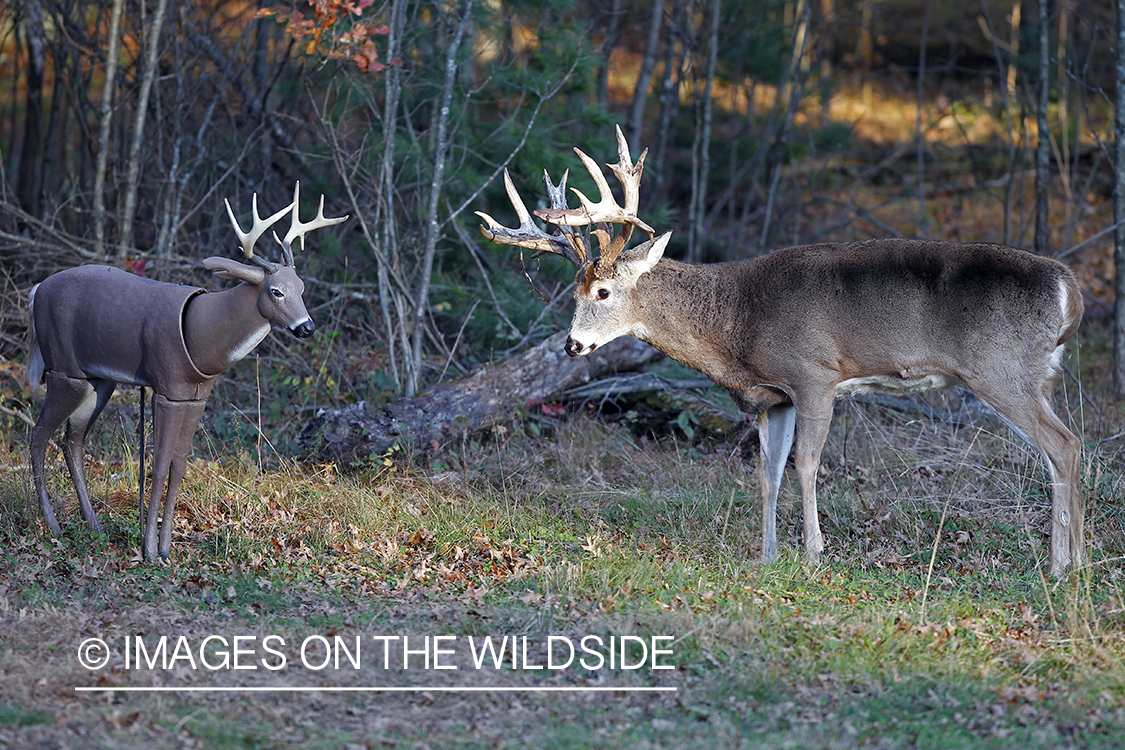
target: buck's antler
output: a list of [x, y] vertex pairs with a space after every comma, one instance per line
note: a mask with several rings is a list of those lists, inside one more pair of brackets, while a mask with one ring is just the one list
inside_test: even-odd
[[[548, 234], [537, 226], [515, 188], [506, 168], [504, 176], [506, 191], [520, 221], [520, 225], [515, 228], [504, 227], [487, 214], [478, 211], [474, 212], [485, 221], [487, 226], [482, 225], [480, 229], [483, 235], [494, 242], [518, 246], [542, 252], [548, 252], [560, 255], [581, 268], [589, 259], [588, 249], [581, 237], [568, 228], [560, 228], [560, 235]], [[548, 174], [545, 170], [543, 180], [554, 209], [566, 208], [565, 189], [569, 171], [565, 172], [558, 186], [552, 184]]]
[[304, 236], [311, 230], [333, 225], [346, 220], [348, 216], [328, 219], [323, 216], [324, 198], [322, 194], [316, 218], [308, 223], [302, 223], [298, 218], [299, 204], [299, 180], [295, 186], [293, 202], [268, 218], [263, 219], [258, 213], [256, 192], [252, 199], [252, 209], [255, 222], [249, 232], [243, 232], [235, 217], [229, 201], [224, 199], [228, 213], [234, 229], [241, 243], [246, 260], [273, 275], [280, 267], [255, 255], [253, 249], [256, 242], [268, 229], [287, 213], [292, 211], [292, 220], [291, 227], [283, 240], [274, 236], [282, 248], [283, 264], [292, 267], [294, 263], [292, 251], [292, 242], [300, 237], [303, 252], [305, 244]]
[[600, 194], [599, 202], [590, 201], [579, 189], [571, 188], [581, 203], [581, 208], [568, 208], [565, 196], [566, 173], [558, 186], [552, 185], [545, 172], [544, 178], [552, 208], [534, 211], [536, 216], [559, 227], [561, 235], [550, 235], [538, 228], [516, 192], [506, 170], [505, 181], [507, 191], [520, 219], [520, 227], [513, 229], [503, 227], [485, 213], [477, 212], [489, 225], [481, 228], [482, 234], [496, 242], [561, 254], [580, 268], [593, 259], [592, 252], [580, 235], [568, 228], [610, 223], [622, 224], [622, 228], [613, 239], [606, 228], [600, 226], [590, 232], [598, 239], [600, 251], [596, 266], [607, 273], [630, 240], [634, 227], [640, 228], [653, 237], [654, 229], [636, 216], [639, 203], [639, 186], [647, 148], [634, 165], [631, 159], [626, 139], [618, 125], [616, 129], [619, 157], [618, 164], [608, 165], [624, 188], [625, 205], [621, 206], [616, 201], [602, 171], [595, 161], [579, 149], [574, 149], [594, 180]]
[[258, 238], [283, 216], [297, 206], [295, 202], [264, 220], [258, 213], [257, 202], [257, 194], [253, 193], [252, 208], [254, 219], [253, 227], [247, 232], [242, 231], [228, 200], [224, 198], [226, 208], [236, 234], [241, 242], [243, 253], [247, 261], [262, 268], [271, 274], [277, 271], [278, 266], [262, 259], [254, 254], [253, 248]]
[[299, 237], [301, 241], [303, 253], [305, 246], [305, 234], [312, 230], [337, 224], [349, 219], [348, 215], [335, 218], [325, 218], [323, 213], [324, 207], [324, 197], [322, 193], [316, 218], [308, 223], [303, 223], [298, 219], [299, 205], [299, 180], [295, 186], [291, 227], [283, 240], [277, 240], [282, 247], [286, 266], [294, 266], [294, 261], [292, 251], [292, 242]]

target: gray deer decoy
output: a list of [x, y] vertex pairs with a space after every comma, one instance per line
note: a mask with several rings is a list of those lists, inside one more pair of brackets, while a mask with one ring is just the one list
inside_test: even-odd
[[[33, 386], [46, 379], [46, 397], [29, 442], [35, 491], [51, 532], [61, 534], [46, 487], [44, 466], [47, 441], [65, 420], [64, 454], [86, 523], [99, 534], [103, 531], [91, 504], [84, 475], [83, 454], [84, 440], [119, 382], [153, 389], [153, 472], [142, 548], [146, 561], [169, 556], [175, 504], [193, 438], [215, 378], [251, 352], [276, 325], [303, 339], [316, 330], [302, 300], [304, 284], [294, 269], [292, 243], [300, 237], [303, 251], [306, 232], [345, 221], [348, 217], [324, 218], [322, 195], [316, 219], [304, 224], [298, 218], [299, 182], [291, 204], [266, 219], [260, 218], [254, 194], [252, 229], [243, 233], [228, 202], [227, 211], [249, 265], [220, 257], [207, 257], [202, 265], [218, 277], [243, 282], [227, 290], [210, 293], [201, 288], [146, 279], [110, 266], [87, 265], [57, 272], [32, 289], [30, 296], [32, 331], [29, 378]], [[279, 266], [254, 254], [254, 242], [272, 225], [291, 211], [292, 224], [281, 244], [283, 263]], [[162, 518], [157, 546], [157, 518]]]
[[[602, 194], [596, 204], [577, 191], [581, 208], [567, 208], [565, 173], [558, 187], [543, 175], [551, 207], [534, 213], [557, 228], [553, 234], [538, 228], [505, 172], [506, 186], [521, 225], [509, 229], [482, 212], [482, 233], [493, 241], [561, 255], [578, 267], [574, 292], [576, 303], [565, 351], [582, 356], [622, 335], [632, 335], [704, 374], [728, 390], [741, 409], [757, 417], [761, 450], [758, 479], [763, 506], [763, 556], [768, 560], [777, 556], [776, 515], [778, 488], [793, 444], [804, 517], [804, 543], [809, 560], [818, 561], [824, 546], [817, 513], [816, 476], [836, 397], [860, 391], [913, 392], [963, 383], [1041, 454], [1047, 465], [1052, 496], [1050, 570], [1055, 576], [1084, 560], [1083, 506], [1079, 481], [1080, 442], [1054, 412], [1051, 401], [1065, 343], [1073, 336], [1083, 316], [1082, 291], [1073, 272], [1057, 261], [1006, 246], [897, 239], [821, 244], [781, 249], [758, 258], [697, 266], [662, 257], [671, 233], [659, 236], [636, 215], [644, 152], [634, 166], [625, 139], [618, 128], [619, 163], [609, 165], [624, 188], [624, 206], [618, 205], [598, 164], [575, 148]], [[601, 253], [595, 260], [588, 238], [573, 228], [594, 225]], [[649, 240], [628, 249], [634, 227], [646, 232]], [[623, 225], [612, 239], [606, 226]]]

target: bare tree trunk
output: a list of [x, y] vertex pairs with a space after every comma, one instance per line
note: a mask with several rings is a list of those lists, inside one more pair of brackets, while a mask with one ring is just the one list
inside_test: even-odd
[[1008, 176], [1005, 186], [1003, 205], [1003, 243], [1010, 245], [1014, 242], [1013, 220], [1015, 188], [1017, 180], [1016, 171], [1020, 148], [1015, 129], [1016, 85], [1016, 60], [1019, 50], [1020, 0], [1015, 0], [1009, 20], [1011, 37], [1008, 47], [1008, 58], [1006, 63], [986, 3], [981, 4], [982, 16], [985, 20], [987, 35], [992, 46], [998, 69], [999, 77], [1003, 84], [1001, 88], [1007, 134], [1009, 142], [1008, 167]]
[[[391, 368], [397, 389], [401, 391], [404, 382], [408, 379], [399, 361], [396, 335], [405, 322], [402, 296], [392, 286], [388, 273], [397, 255], [395, 244], [397, 236], [394, 206], [395, 188], [395, 149], [398, 107], [402, 91], [401, 72], [398, 66], [392, 65], [385, 72], [385, 92], [383, 114], [383, 134], [382, 157], [379, 170], [376, 211], [376, 226], [381, 228], [378, 245], [375, 249], [377, 256], [377, 274], [380, 310], [385, 332]], [[405, 7], [408, 0], [393, 0], [388, 27], [388, 61], [397, 58], [405, 25]], [[390, 307], [392, 299], [396, 306], [398, 325], [393, 322]], [[405, 359], [407, 352], [404, 342], [402, 354]]]
[[834, 35], [833, 30], [837, 20], [835, 12], [835, 0], [821, 0], [821, 26], [824, 30], [822, 34], [818, 35], [818, 55], [820, 63], [819, 82], [821, 106], [820, 123], [821, 128], [827, 127], [830, 121], [830, 110], [832, 91], [832, 57], [834, 45]]
[[774, 205], [784, 163], [784, 156], [788, 149], [788, 137], [799, 98], [798, 83], [801, 64], [805, 51], [811, 14], [811, 8], [808, 0], [799, 0], [795, 21], [792, 51], [789, 63], [783, 72], [783, 79], [779, 89], [779, 97], [785, 108], [784, 119], [780, 128], [775, 146], [772, 150], [775, 162], [768, 192], [762, 231], [759, 237], [759, 247], [764, 247], [768, 240]]
[[[78, 170], [64, 161], [62, 168], [62, 181], [55, 180], [55, 160], [61, 155], [65, 160], [65, 145], [69, 131], [69, 119], [78, 111], [78, 102], [69, 101], [71, 86], [77, 85], [79, 63], [75, 56], [71, 56], [69, 64], [60, 57], [57, 45], [52, 52], [55, 81], [52, 94], [49, 119], [44, 137], [42, 159], [39, 177], [40, 197], [51, 202], [52, 206], [40, 206], [40, 210], [49, 210], [65, 200], [65, 195], [75, 188]], [[52, 24], [57, 27], [67, 25], [69, 21], [65, 14], [71, 9], [56, 9]]]
[[708, 60], [705, 85], [701, 102], [699, 92], [696, 92], [697, 110], [702, 107], [702, 123], [697, 125], [697, 133], [693, 147], [693, 186], [689, 220], [690, 224], [688, 250], [688, 262], [699, 262], [703, 260], [703, 242], [706, 196], [710, 167], [710, 147], [713, 113], [713, 89], [717, 59], [719, 21], [721, 10], [721, 0], [711, 0], [711, 23], [708, 38]]
[[435, 138], [434, 143], [434, 164], [426, 216], [426, 229], [421, 270], [416, 291], [412, 348], [408, 375], [406, 396], [413, 396], [421, 386], [422, 344], [428, 301], [429, 286], [440, 227], [437, 214], [444, 178], [445, 160], [448, 149], [448, 131], [453, 91], [457, 76], [457, 57], [463, 37], [468, 26], [473, 0], [467, 0], [464, 11], [447, 51], [445, 67], [445, 80], [440, 105], [434, 117]]
[[916, 119], [918, 190], [919, 210], [919, 224], [921, 237], [929, 237], [929, 219], [926, 212], [925, 193], [925, 136], [923, 112], [923, 101], [924, 79], [926, 67], [926, 55], [933, 0], [926, 0], [923, 21], [921, 40], [919, 52], [919, 62], [916, 95]]
[[112, 129], [114, 90], [118, 61], [118, 54], [121, 20], [124, 0], [113, 0], [107, 44], [107, 61], [105, 77], [102, 91], [101, 118], [93, 201], [95, 233], [95, 252], [100, 257], [104, 257], [105, 229], [105, 210], [104, 197], [105, 183], [108, 160], [110, 134]]
[[1115, 0], [1116, 60], [1115, 143], [1114, 220], [1117, 225], [1114, 232], [1115, 297], [1114, 312], [1114, 356], [1113, 385], [1115, 397], [1125, 399], [1125, 223], [1125, 143], [1125, 0]]
[[[188, 119], [188, 89], [183, 62], [184, 34], [176, 32], [171, 51], [175, 81], [175, 105], [171, 118], [172, 162], [167, 175], [165, 197], [161, 211], [162, 214], [155, 244], [155, 254], [160, 257], [170, 254], [181, 217], [183, 200], [186, 187], [205, 152], [204, 135], [208, 129], [218, 101], [212, 98], [206, 109], [195, 137], [196, 152], [193, 158], [185, 160], [184, 152], [189, 142], [189, 135], [184, 127]], [[180, 25], [182, 26], [184, 13], [180, 8]]]
[[597, 86], [597, 99], [603, 110], [608, 108], [608, 83], [610, 60], [612, 52], [615, 47], [620, 26], [620, 21], [623, 14], [623, 0], [613, 0], [609, 13], [609, 17], [604, 36], [601, 50], [602, 60], [598, 73]]
[[663, 18], [664, 0], [654, 0], [651, 5], [651, 11], [643, 61], [634, 92], [634, 96], [627, 129], [629, 143], [636, 144], [641, 142], [641, 130], [643, 126], [643, 115], [656, 58], [657, 49], [659, 44], [659, 34]]
[[1035, 208], [1036, 222], [1034, 240], [1034, 249], [1037, 254], [1050, 255], [1049, 193], [1050, 175], [1050, 135], [1048, 127], [1047, 114], [1050, 81], [1049, 76], [1050, 65], [1049, 50], [1049, 25], [1048, 0], [1038, 0], [1039, 44], [1039, 78], [1037, 108], [1037, 124], [1038, 136], [1036, 158], [1036, 174], [1035, 183], [1036, 203]]
[[1010, 143], [1009, 150], [1009, 179], [1005, 189], [1004, 214], [1004, 243], [1010, 245], [1014, 242], [1013, 221], [1017, 161], [1019, 157], [1019, 147], [1017, 143], [1014, 125], [1014, 109], [1016, 105], [1017, 93], [1016, 87], [1017, 61], [1019, 50], [1019, 33], [1021, 14], [1021, 0], [1014, 1], [1010, 18], [1011, 30], [1010, 54], [1006, 77], [1005, 102]]
[[43, 22], [44, 9], [40, 0], [30, 0], [26, 6], [23, 26], [28, 50], [28, 65], [26, 77], [27, 88], [24, 116], [24, 136], [15, 188], [16, 199], [24, 210], [33, 215], [39, 214], [39, 207], [42, 148], [42, 96], [46, 51], [45, 29]]
[[[20, 45], [20, 36], [18, 27], [11, 19], [15, 16], [14, 9], [4, 6], [0, 6], [11, 15], [3, 18], [4, 22], [11, 24], [11, 30], [3, 37], [4, 43], [11, 37], [12, 57], [10, 84], [6, 96], [9, 101], [17, 101], [20, 82], [20, 74], [23, 57]], [[7, 163], [2, 174], [3, 183], [0, 187], [6, 190], [8, 186], [8, 173], [14, 173], [18, 170], [20, 142], [22, 131], [19, 125], [18, 108], [10, 106], [8, 130], [13, 134], [12, 142], [6, 154]]]
[[[271, 82], [269, 72], [269, 61], [270, 35], [274, 25], [264, 21], [254, 23], [253, 40], [254, 50], [253, 59], [250, 65], [252, 80], [256, 98], [262, 103], [263, 113], [269, 111], [269, 99], [271, 92]], [[273, 157], [274, 147], [274, 140], [267, 129], [259, 140], [258, 147], [262, 164], [269, 164]]]
[[[1073, 158], [1071, 149], [1069, 64], [1070, 37], [1069, 18], [1071, 11], [1069, 0], [1059, 5], [1059, 27], [1057, 47], [1057, 63], [1056, 76], [1059, 83], [1058, 103], [1061, 155], [1060, 176], [1067, 203], [1064, 235], [1059, 247], [1068, 249], [1073, 243], [1073, 234], [1085, 203], [1086, 191], [1076, 191], [1075, 186], [1080, 183], [1080, 158]], [[1075, 107], [1076, 125], [1073, 132], [1077, 135], [1082, 133], [1083, 107]], [[1074, 155], [1081, 154], [1080, 141], [1075, 143]]]
[[660, 201], [666, 197], [666, 187], [668, 154], [671, 148], [673, 126], [679, 105], [679, 90], [683, 77], [682, 67], [687, 54], [686, 49], [677, 54], [677, 43], [680, 39], [684, 13], [684, 4], [694, 0], [674, 0], [673, 8], [665, 46], [664, 73], [660, 100], [661, 106], [660, 119], [653, 162], [655, 175], [654, 199]]
[[159, 47], [159, 40], [168, 0], [159, 0], [148, 34], [148, 46], [146, 51], [145, 66], [137, 103], [133, 131], [133, 138], [127, 162], [126, 191], [121, 212], [121, 228], [118, 254], [124, 254], [133, 244], [133, 225], [140, 174], [140, 154], [143, 141], [148, 102], [156, 71]]

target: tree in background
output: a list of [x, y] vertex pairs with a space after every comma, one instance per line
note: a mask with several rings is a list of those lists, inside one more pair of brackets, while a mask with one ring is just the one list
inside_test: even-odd
[[[0, 10], [0, 261], [15, 286], [25, 288], [57, 267], [106, 258], [164, 277], [184, 274], [229, 241], [221, 199], [258, 192], [266, 205], [281, 205], [296, 178], [330, 197], [329, 213], [353, 215], [337, 243], [326, 237], [307, 261], [327, 333], [312, 360], [273, 341], [262, 354], [284, 358], [292, 374], [276, 404], [391, 399], [544, 338], [564, 321], [569, 273], [557, 265], [489, 246], [476, 232], [473, 210], [506, 205], [500, 178], [507, 167], [518, 183], [536, 180], [544, 167], [558, 180], [575, 145], [595, 156], [612, 153], [612, 125], [622, 123], [635, 150], [650, 147], [641, 206], [649, 222], [675, 230], [671, 252], [697, 260], [723, 260], [798, 242], [900, 235], [1027, 243], [1048, 236], [1063, 253], [1098, 229], [1090, 195], [1111, 193], [1108, 108], [1098, 101], [1113, 71], [1114, 41], [1106, 33], [1109, 3], [1059, 3], [1047, 22], [1011, 0], [926, 4], [931, 13], [891, 0], [770, 0], [750, 4], [704, 0], [525, 0], [498, 2], [395, 0], [281, 0], [254, 7], [217, 0], [143, 4], [138, 0], [16, 0]], [[1053, 198], [1035, 209], [1032, 165]], [[1071, 255], [1083, 259], [1108, 250], [1102, 239]], [[1001, 220], [977, 221], [965, 207], [985, 206]], [[898, 119], [907, 125], [883, 136], [877, 124]], [[574, 187], [594, 191], [585, 174], [572, 174]], [[16, 358], [17, 345], [0, 341], [0, 353]], [[8, 316], [17, 335], [23, 320], [17, 309]], [[541, 193], [535, 184], [516, 184], [524, 195]], [[527, 292], [526, 270], [543, 299]], [[1044, 42], [1057, 63], [1044, 68]]]
[[1119, 398], [1125, 398], [1125, 180], [1121, 176], [1125, 174], [1125, 0], [1118, 0], [1115, 4], [1116, 54], [1116, 81], [1114, 154], [1116, 178], [1113, 191], [1115, 228], [1114, 237], [1115, 297], [1114, 310], [1114, 345], [1113, 386], [1115, 395]]

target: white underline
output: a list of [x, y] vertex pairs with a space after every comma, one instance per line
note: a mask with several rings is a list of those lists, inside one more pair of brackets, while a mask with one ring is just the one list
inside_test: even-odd
[[288, 686], [276, 687], [181, 687], [158, 686], [152, 687], [106, 686], [104, 687], [74, 687], [75, 692], [105, 692], [109, 691], [122, 692], [674, 692], [678, 691], [678, 687], [597, 687], [565, 686], [513, 687], [442, 686], [434, 687], [397, 687], [393, 686], [381, 687], [292, 687]]

